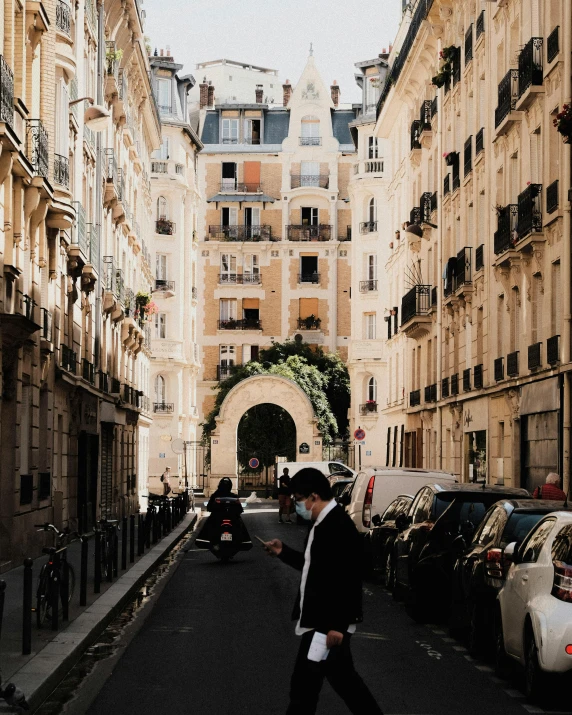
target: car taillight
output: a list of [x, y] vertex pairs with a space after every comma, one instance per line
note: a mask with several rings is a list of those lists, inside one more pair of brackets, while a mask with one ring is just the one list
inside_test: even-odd
[[554, 568], [554, 577], [551, 595], [562, 601], [568, 602], [572, 602], [572, 566], [556, 560], [553, 564]]
[[567, 646], [566, 644], [565, 650], [566, 654], [571, 655], [572, 655], [572, 644], [568, 644]]
[[487, 576], [494, 578], [504, 578], [503, 569], [503, 551], [499, 548], [491, 548], [487, 550], [486, 555], [485, 568]]
[[375, 476], [371, 476], [367, 487], [366, 492], [364, 499], [363, 509], [362, 516], [362, 522], [365, 527], [369, 528], [371, 523], [371, 507], [373, 499], [373, 493], [375, 481]]

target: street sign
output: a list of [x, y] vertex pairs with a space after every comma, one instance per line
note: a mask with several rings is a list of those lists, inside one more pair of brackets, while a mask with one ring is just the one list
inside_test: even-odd
[[172, 441], [171, 445], [172, 451], [176, 454], [183, 454], [185, 446], [185, 442], [181, 439], [176, 439]]
[[299, 446], [299, 453], [302, 454], [309, 454], [310, 452], [310, 448], [308, 444], [306, 443], [301, 443]]
[[249, 460], [249, 466], [253, 469], [255, 469], [259, 467], [259, 460], [256, 458], [254, 457]]
[[365, 430], [359, 428], [354, 431], [354, 437], [357, 441], [361, 441], [365, 439], [366, 435], [366, 434]]

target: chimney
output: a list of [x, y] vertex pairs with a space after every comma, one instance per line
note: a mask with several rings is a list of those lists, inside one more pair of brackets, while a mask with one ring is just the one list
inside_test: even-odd
[[283, 104], [285, 108], [288, 104], [290, 100], [292, 93], [292, 86], [287, 78], [286, 81], [283, 85]]
[[199, 86], [200, 92], [200, 96], [199, 103], [200, 109], [205, 109], [208, 105], [208, 84], [205, 77], [202, 82]]
[[332, 85], [331, 86], [331, 98], [333, 103], [336, 108], [339, 106], [340, 92], [340, 88], [338, 85], [336, 80], [334, 80]]
[[209, 80], [208, 89], [208, 106], [210, 107], [214, 107], [215, 102], [214, 101], [215, 93], [215, 89], [211, 82]]
[[255, 93], [256, 99], [256, 103], [261, 104], [263, 103], [263, 85], [257, 84], [256, 87]]

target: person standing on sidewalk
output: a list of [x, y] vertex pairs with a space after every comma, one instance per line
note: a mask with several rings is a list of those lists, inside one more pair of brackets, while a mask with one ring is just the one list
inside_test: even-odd
[[351, 519], [334, 500], [329, 482], [321, 472], [313, 468], [304, 468], [295, 475], [291, 483], [298, 515], [314, 522], [307, 538], [304, 552], [298, 552], [276, 538], [264, 544], [270, 554], [302, 572], [299, 594], [294, 607], [293, 620], [297, 621], [295, 632], [302, 638], [291, 681], [290, 700], [286, 715], [315, 715], [324, 678], [328, 679], [332, 687], [344, 701], [354, 715], [383, 715], [382, 711], [354, 667], [350, 645], [351, 637], [362, 618], [362, 547], [359, 535]]
[[285, 467], [282, 474], [279, 478], [278, 494], [279, 508], [279, 523], [283, 523], [283, 514], [285, 518], [285, 523], [292, 524], [290, 515], [291, 503], [291, 480], [289, 476], [289, 469]]
[[165, 497], [171, 492], [170, 479], [170, 467], [167, 466], [164, 472], [161, 477], [161, 481], [163, 484], [163, 493]]

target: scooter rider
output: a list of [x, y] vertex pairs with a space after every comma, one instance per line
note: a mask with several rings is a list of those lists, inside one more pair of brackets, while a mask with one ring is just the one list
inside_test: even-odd
[[240, 514], [244, 511], [240, 503], [238, 494], [232, 493], [232, 480], [228, 477], [224, 477], [219, 482], [217, 490], [212, 494], [207, 505], [207, 511], [212, 512], [221, 510], [221, 506], [215, 501], [220, 498], [232, 498], [237, 500], [236, 504], [233, 507], [233, 511], [236, 510], [236, 514]]

